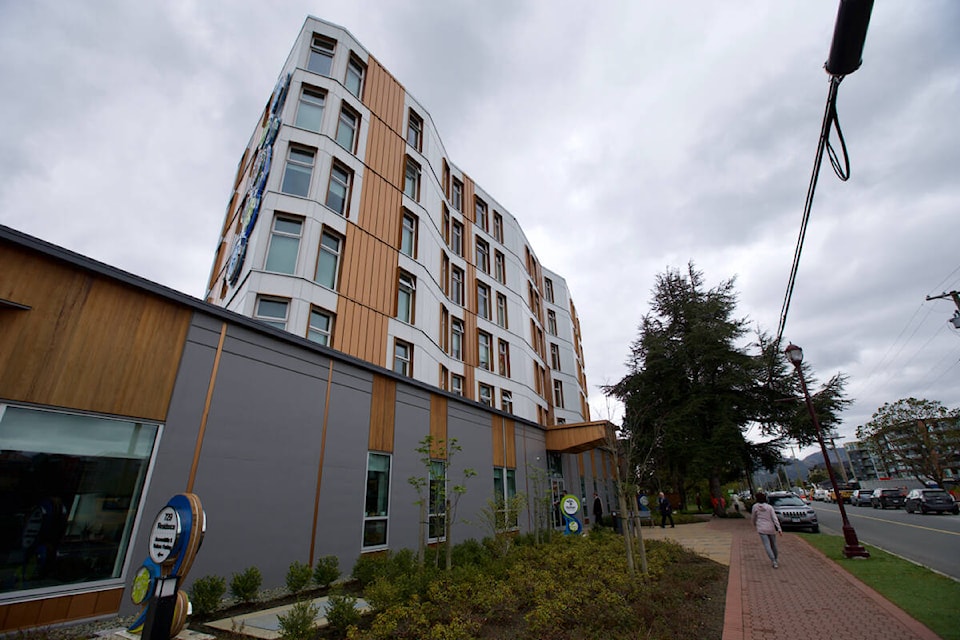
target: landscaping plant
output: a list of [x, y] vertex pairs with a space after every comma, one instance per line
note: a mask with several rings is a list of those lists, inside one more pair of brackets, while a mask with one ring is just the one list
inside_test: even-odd
[[327, 587], [340, 577], [339, 562], [337, 556], [331, 555], [327, 555], [320, 558], [316, 564], [313, 573], [313, 580], [319, 587], [323, 588]]
[[308, 640], [313, 637], [316, 629], [315, 619], [319, 613], [319, 607], [308, 600], [302, 600], [293, 605], [287, 614], [281, 614], [277, 615], [280, 637], [284, 640]]
[[262, 584], [262, 577], [261, 573], [257, 567], [251, 566], [239, 573], [233, 574], [230, 584], [230, 591], [232, 596], [240, 602], [251, 602], [256, 600], [260, 588]]
[[210, 575], [196, 579], [189, 590], [190, 598], [194, 611], [199, 615], [207, 615], [219, 609], [222, 599], [226, 592], [226, 582], [223, 577], [215, 575]]
[[309, 565], [295, 560], [289, 567], [286, 576], [286, 586], [289, 592], [295, 594], [303, 590], [309, 585], [313, 575], [313, 571]]

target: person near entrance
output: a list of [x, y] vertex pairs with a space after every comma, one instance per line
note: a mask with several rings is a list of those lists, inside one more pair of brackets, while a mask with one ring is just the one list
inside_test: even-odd
[[594, 521], [596, 527], [602, 526], [602, 519], [603, 511], [602, 502], [597, 493], [594, 493], [593, 510]]
[[672, 506], [668, 498], [667, 499], [662, 491], [659, 494], [658, 504], [661, 516], [661, 528], [665, 528], [666, 521], [669, 517], [671, 528], [675, 526], [672, 516]]

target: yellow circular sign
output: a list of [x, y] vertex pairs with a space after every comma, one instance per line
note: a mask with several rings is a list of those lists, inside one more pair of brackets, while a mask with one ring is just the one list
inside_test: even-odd
[[150, 590], [151, 578], [149, 570], [145, 567], [141, 567], [134, 578], [131, 591], [131, 598], [135, 604], [140, 604], [146, 601], [150, 595]]

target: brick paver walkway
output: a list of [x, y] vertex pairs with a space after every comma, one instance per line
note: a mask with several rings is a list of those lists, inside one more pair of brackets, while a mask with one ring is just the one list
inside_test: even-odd
[[747, 519], [716, 519], [706, 525], [715, 531], [731, 533], [731, 552], [723, 640], [792, 640], [808, 638], [828, 638], [839, 640], [937, 640], [937, 635], [848, 573], [800, 538], [787, 533], [779, 538], [779, 569], [773, 569], [760, 540]]

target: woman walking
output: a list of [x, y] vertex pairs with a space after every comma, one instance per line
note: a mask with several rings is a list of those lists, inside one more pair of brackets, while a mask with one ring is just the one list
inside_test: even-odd
[[773, 568], [778, 568], [778, 550], [776, 540], [777, 534], [782, 535], [781, 527], [774, 509], [766, 502], [766, 493], [758, 492], [756, 496], [756, 503], [753, 507], [751, 514], [751, 520], [761, 538], [766, 552], [772, 563]]

